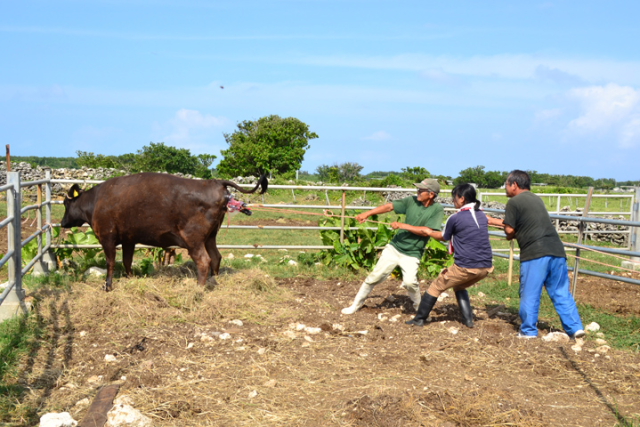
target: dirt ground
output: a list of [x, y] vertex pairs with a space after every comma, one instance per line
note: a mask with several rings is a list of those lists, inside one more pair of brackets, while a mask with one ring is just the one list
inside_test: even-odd
[[[558, 343], [515, 339], [517, 315], [491, 302], [489, 296], [472, 298], [477, 324], [472, 330], [461, 325], [455, 298], [447, 298], [437, 304], [430, 324], [423, 328], [405, 326], [404, 321], [412, 317], [405, 291], [399, 290], [399, 280], [389, 280], [376, 288], [363, 309], [351, 316], [341, 315], [340, 309], [349, 304], [360, 282], [323, 281], [311, 278], [271, 279], [259, 270], [226, 271], [215, 291], [203, 293], [190, 271], [170, 266], [152, 278], [119, 279], [112, 293], [101, 292], [99, 280], [74, 284], [73, 291], [40, 292], [32, 296], [38, 316], [49, 331], [26, 358], [16, 381], [31, 388], [30, 404], [38, 405], [42, 413], [67, 411], [80, 421], [101, 386], [120, 383], [119, 395], [129, 395], [133, 406], [152, 419], [155, 426], [470, 426], [493, 425], [543, 426], [612, 426], [640, 420], [640, 354], [602, 348], [591, 333], [584, 342]], [[639, 314], [637, 289], [623, 284], [609, 291], [629, 295], [615, 306], [620, 314]], [[581, 284], [581, 295], [602, 292], [602, 283]]]
[[[490, 295], [472, 297], [477, 327], [470, 329], [461, 325], [455, 298], [445, 298], [435, 306], [431, 322], [423, 328], [404, 325], [412, 316], [408, 298], [395, 279], [377, 286], [363, 309], [348, 317], [339, 310], [349, 305], [361, 282], [322, 281], [305, 275], [275, 280], [257, 269], [222, 272], [217, 289], [208, 293], [199, 288], [192, 271], [185, 267], [167, 267], [151, 278], [119, 278], [112, 293], [101, 292], [99, 279], [76, 283], [70, 291], [40, 291], [30, 296], [37, 318], [47, 331], [24, 360], [15, 380], [31, 390], [25, 401], [38, 408], [38, 414], [67, 411], [80, 422], [99, 389], [106, 384], [120, 384], [119, 396], [128, 395], [132, 405], [159, 426], [474, 426], [497, 425], [538, 426], [596, 426], [637, 425], [640, 421], [640, 354], [603, 347], [596, 339], [607, 339], [607, 330], [589, 334], [584, 341], [562, 343], [516, 339], [517, 314], [491, 301]], [[640, 286], [587, 277], [580, 280], [576, 300], [622, 315], [640, 315]], [[25, 414], [24, 425], [36, 425], [34, 414]]]

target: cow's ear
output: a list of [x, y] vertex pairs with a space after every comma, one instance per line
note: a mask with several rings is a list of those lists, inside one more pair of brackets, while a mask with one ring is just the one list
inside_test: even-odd
[[69, 190], [68, 195], [69, 198], [73, 199], [78, 197], [82, 192], [82, 191], [78, 184], [74, 184]]

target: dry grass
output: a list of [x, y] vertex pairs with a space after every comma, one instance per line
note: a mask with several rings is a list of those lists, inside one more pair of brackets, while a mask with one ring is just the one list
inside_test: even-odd
[[[357, 284], [325, 282], [301, 277], [278, 282], [259, 269], [223, 272], [217, 289], [208, 293], [199, 288], [191, 268], [168, 267], [151, 278], [119, 279], [112, 293], [101, 292], [99, 282], [75, 283], [72, 292], [43, 291], [36, 295], [38, 314], [49, 332], [38, 351], [25, 360], [20, 381], [31, 386], [33, 391], [26, 403], [41, 405], [43, 411], [68, 411], [80, 421], [88, 405], [84, 398], [92, 399], [102, 384], [122, 382], [120, 393], [131, 396], [135, 407], [154, 420], [154, 426], [473, 426], [613, 425], [617, 419], [602, 401], [602, 396], [616, 404], [622, 413], [631, 416], [640, 412], [640, 356], [612, 351], [609, 358], [595, 357], [586, 349], [579, 353], [558, 351], [561, 345], [518, 341], [513, 338], [514, 326], [502, 317], [486, 315], [490, 305], [475, 299], [478, 320], [476, 329], [462, 329], [454, 305], [440, 304], [433, 315], [440, 321], [423, 328], [407, 328], [403, 296], [393, 280], [379, 286], [365, 309], [352, 316], [340, 316], [339, 310], [352, 296]], [[115, 362], [106, 362], [105, 355], [115, 355]], [[392, 304], [386, 297], [397, 294]], [[399, 314], [399, 322], [388, 321]], [[449, 328], [460, 329], [454, 336]], [[377, 316], [386, 312], [386, 321]]]

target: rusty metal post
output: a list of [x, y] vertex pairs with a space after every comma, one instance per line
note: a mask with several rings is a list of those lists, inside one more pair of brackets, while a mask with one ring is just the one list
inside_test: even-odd
[[8, 143], [6, 146], [6, 168], [7, 172], [10, 172], [11, 170], [11, 161], [10, 150], [10, 146]]

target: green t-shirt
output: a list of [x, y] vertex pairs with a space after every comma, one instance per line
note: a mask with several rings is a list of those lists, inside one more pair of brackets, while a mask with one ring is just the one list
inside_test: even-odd
[[529, 191], [525, 191], [514, 197], [510, 198], [506, 206], [504, 224], [514, 227], [517, 241], [520, 248], [520, 261], [526, 261], [548, 256], [562, 257], [566, 258], [564, 247], [552, 222], [542, 199]]
[[[404, 222], [413, 226], [425, 226], [437, 230], [441, 230], [444, 213], [444, 209], [439, 203], [435, 203], [425, 208], [423, 204], [417, 200], [417, 196], [411, 196], [393, 202], [394, 212], [398, 214], [405, 214], [406, 218]], [[406, 230], [399, 230], [390, 243], [396, 249], [403, 254], [421, 259], [427, 242], [430, 237], [423, 236], [419, 236]]]

